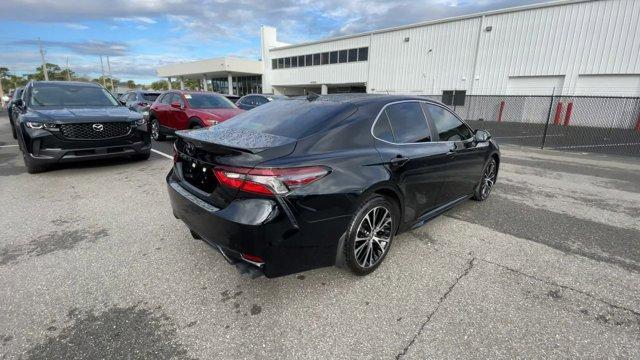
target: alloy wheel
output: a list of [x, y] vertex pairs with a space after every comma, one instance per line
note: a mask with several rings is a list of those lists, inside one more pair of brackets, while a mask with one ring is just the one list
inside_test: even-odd
[[358, 227], [354, 244], [354, 249], [355, 259], [360, 266], [364, 268], [369, 268], [377, 264], [383, 257], [388, 248], [391, 238], [393, 226], [393, 219], [389, 210], [382, 206], [377, 206], [369, 211], [362, 219]]
[[495, 182], [496, 176], [496, 165], [495, 161], [491, 161], [487, 166], [484, 173], [480, 193], [482, 199], [486, 199], [489, 195]]
[[154, 140], [158, 140], [159, 134], [159, 128], [157, 120], [154, 119], [152, 122], [151, 127], [151, 133]]

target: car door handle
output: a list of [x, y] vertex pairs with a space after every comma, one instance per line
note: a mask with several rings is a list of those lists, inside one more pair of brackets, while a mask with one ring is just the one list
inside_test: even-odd
[[399, 155], [396, 157], [391, 159], [390, 162], [389, 162], [392, 167], [400, 167], [404, 165], [405, 163], [409, 161], [409, 158], [407, 158]]

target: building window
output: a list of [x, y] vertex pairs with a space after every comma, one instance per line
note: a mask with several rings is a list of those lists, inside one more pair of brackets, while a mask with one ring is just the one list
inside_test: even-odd
[[338, 52], [336, 51], [332, 51], [334, 52], [330, 52], [330, 64], [334, 64], [338, 62]]
[[348, 52], [348, 62], [353, 62], [357, 61], [358, 49], [349, 49]]
[[329, 53], [327, 52], [319, 54], [321, 55], [320, 64], [323, 65], [328, 64], [329, 62]]
[[343, 63], [361, 61], [368, 61], [368, 47], [363, 47], [361, 48], [347, 49], [321, 53], [312, 54], [281, 58], [272, 59], [272, 69], [279, 69], [331, 64]]
[[368, 59], [368, 47], [358, 48], [358, 61], [367, 61]]
[[347, 62], [347, 58], [348, 50], [340, 50], [338, 53], [338, 61], [339, 63], [343, 63]]

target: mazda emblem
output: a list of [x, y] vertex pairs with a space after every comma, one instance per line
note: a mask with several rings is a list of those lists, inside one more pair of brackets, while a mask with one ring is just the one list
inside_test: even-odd
[[194, 155], [196, 151], [194, 144], [187, 142], [185, 145], [184, 149], [187, 154], [187, 155], [191, 156], [195, 156]]
[[94, 131], [103, 131], [104, 129], [104, 128], [103, 124], [95, 123], [97, 124], [93, 124], [92, 127]]

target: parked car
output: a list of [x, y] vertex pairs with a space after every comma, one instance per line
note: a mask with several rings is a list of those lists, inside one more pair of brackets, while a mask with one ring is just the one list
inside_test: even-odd
[[25, 87], [23, 97], [16, 101], [17, 115], [15, 122], [19, 146], [23, 153], [24, 162], [29, 173], [37, 173], [48, 169], [52, 164], [76, 161], [128, 156], [138, 159], [149, 159], [151, 147], [148, 126], [141, 114], [130, 110], [121, 104], [112, 94], [99, 84], [77, 82], [55, 81], [48, 82], [32, 81]]
[[225, 97], [229, 100], [235, 104], [241, 97], [237, 95], [221, 94], [221, 95]]
[[172, 135], [178, 130], [201, 128], [216, 125], [244, 111], [239, 109], [230, 101], [220, 94], [207, 92], [181, 91], [168, 91], [159, 96], [151, 107], [149, 113], [149, 120], [151, 124], [151, 131], [153, 139], [159, 141], [164, 141], [167, 135]]
[[141, 114], [146, 118], [149, 114], [149, 109], [151, 105], [159, 96], [161, 92], [146, 91], [140, 90], [134, 90], [123, 94], [120, 98], [121, 100], [128, 108]]
[[174, 215], [186, 224], [194, 237], [203, 239], [221, 252], [225, 258], [250, 272], [274, 277], [325, 266], [344, 264], [357, 275], [365, 275], [376, 269], [386, 256], [396, 234], [423, 225], [430, 219], [469, 198], [481, 201], [487, 199], [496, 180], [500, 161], [499, 148], [484, 129], [474, 131], [445, 106], [440, 103], [420, 97], [352, 94], [273, 102], [239, 115], [233, 120], [205, 130], [177, 132], [173, 169], [166, 178]]
[[268, 103], [275, 100], [288, 100], [289, 98], [285, 96], [281, 95], [263, 94], [251, 94], [243, 97], [239, 99], [236, 103], [238, 107], [244, 110], [250, 110], [261, 105]]
[[10, 100], [7, 104], [7, 110], [8, 116], [12, 131], [12, 135], [14, 139], [17, 139], [16, 127], [15, 126], [14, 119], [17, 115], [17, 109], [15, 105], [17, 100], [21, 98], [24, 88], [21, 87], [16, 89], [15, 90]]

